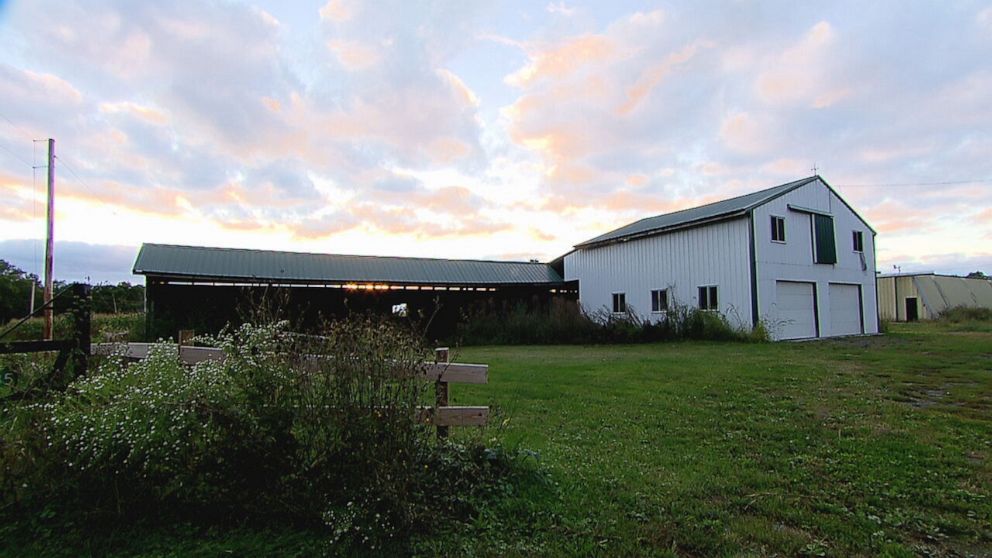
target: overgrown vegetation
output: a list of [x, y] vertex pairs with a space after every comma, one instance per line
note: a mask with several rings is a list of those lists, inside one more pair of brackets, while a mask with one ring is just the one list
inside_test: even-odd
[[548, 309], [532, 309], [520, 304], [509, 307], [486, 306], [469, 310], [464, 314], [456, 333], [457, 342], [466, 345], [573, 344], [636, 343], [663, 341], [698, 340], [743, 341], [768, 341], [768, 330], [761, 322], [753, 329], [734, 326], [722, 313], [701, 310], [681, 305], [674, 305], [656, 321], [643, 319], [633, 312], [614, 314], [604, 309], [590, 314], [584, 313], [577, 303], [555, 298]]
[[450, 523], [471, 522], [515, 476], [528, 474], [517, 455], [474, 437], [457, 444], [436, 441], [432, 427], [414, 421], [418, 406], [430, 399], [421, 372], [427, 353], [414, 336], [383, 323], [358, 319], [332, 325], [321, 337], [289, 334], [284, 323], [262, 326], [246, 325], [200, 341], [222, 347], [226, 360], [181, 365], [172, 346], [157, 345], [146, 360], [129, 364], [119, 355], [108, 358], [95, 373], [42, 400], [4, 406], [0, 434], [0, 504], [4, 520], [20, 529], [15, 535], [32, 539], [34, 531], [55, 526], [69, 532], [84, 531], [91, 543], [111, 528], [160, 521], [232, 527], [244, 522], [268, 527], [289, 526], [311, 532], [327, 541], [325, 552], [344, 555], [355, 551], [402, 552], [413, 534], [432, 532]]
[[[25, 317], [29, 313], [32, 306], [32, 283], [34, 287], [34, 308], [41, 308], [43, 301], [43, 284], [37, 275], [27, 272], [0, 258], [0, 324]], [[92, 303], [94, 312], [110, 314], [143, 312], [144, 306], [144, 296], [145, 290], [143, 285], [133, 285], [127, 282], [121, 282], [115, 285], [109, 284], [97, 284], [92, 287]], [[66, 288], [67, 283], [56, 280], [53, 285], [53, 289], [56, 293]], [[55, 306], [56, 313], [63, 311], [63, 305], [57, 300]]]
[[[142, 313], [123, 313], [119, 314], [92, 314], [91, 329], [93, 343], [127, 340], [133, 342], [140, 342], [148, 340], [145, 333], [146, 321], [146, 315]], [[39, 317], [30, 319], [11, 331], [3, 340], [6, 341], [42, 339], [43, 319]], [[53, 319], [53, 331], [55, 339], [64, 338], [71, 335], [73, 326], [71, 317], [66, 314], [56, 314]], [[0, 331], [4, 331], [14, 326], [17, 322], [13, 320], [0, 327]]]
[[985, 321], [986, 322], [992, 322], [992, 308], [969, 307], [965, 306], [958, 306], [944, 310], [940, 315], [938, 319], [943, 321], [952, 323], [975, 322]]
[[[701, 342], [597, 346], [468, 347], [457, 356], [457, 361], [489, 363], [491, 375], [487, 386], [460, 386], [453, 394], [453, 405], [497, 401], [510, 419], [501, 422], [505, 444], [532, 448], [540, 458], [542, 475], [514, 475], [515, 468], [467, 499], [477, 511], [468, 522], [438, 519], [404, 551], [422, 556], [984, 556], [992, 552], [992, 352], [992, 332], [961, 332], [950, 322], [890, 323], [890, 335], [795, 343], [756, 344]], [[94, 531], [80, 527], [78, 510], [55, 507], [29, 513], [4, 511], [0, 523], [0, 555], [233, 556], [275, 555], [312, 556], [328, 551], [327, 530], [267, 520], [213, 526], [162, 515], [138, 524], [114, 520], [119, 528]], [[444, 483], [471, 482], [473, 467], [493, 467], [467, 449], [469, 474], [448, 475]], [[466, 448], [476, 447], [473, 429], [454, 431], [455, 440]], [[496, 463], [514, 463], [498, 451]], [[451, 492], [470, 493], [455, 483]]]

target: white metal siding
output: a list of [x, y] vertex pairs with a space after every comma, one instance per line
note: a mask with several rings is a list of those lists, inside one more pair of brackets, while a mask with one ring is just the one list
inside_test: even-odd
[[[758, 284], [759, 317], [767, 320], [773, 337], [782, 338], [772, 321], [777, 281], [803, 281], [816, 283], [821, 335], [830, 335], [831, 311], [829, 284], [833, 282], [862, 285], [862, 305], [866, 333], [877, 333], [877, 317], [874, 244], [871, 231], [851, 210], [820, 181], [815, 181], [756, 208], [753, 212], [755, 232], [755, 250]], [[790, 205], [826, 212], [834, 217], [837, 264], [813, 264], [811, 220], [810, 214], [789, 209]], [[786, 243], [771, 242], [771, 215], [784, 217], [786, 221]], [[864, 268], [860, 254], [853, 251], [852, 234], [854, 230], [862, 230], [864, 241]]]
[[827, 335], [850, 335], [862, 333], [861, 314], [859, 307], [859, 285], [853, 285], [830, 283], [829, 288], [830, 312], [830, 328]]
[[816, 331], [814, 299], [814, 284], [802, 282], [776, 281], [776, 299], [771, 309], [771, 322], [775, 324], [775, 328], [779, 339], [796, 339], [817, 337]]
[[720, 309], [735, 326], [751, 327], [750, 268], [747, 219], [742, 218], [699, 227], [592, 248], [578, 250], [565, 256], [565, 280], [579, 280], [579, 299], [587, 312], [610, 310], [612, 292], [624, 292], [629, 309], [643, 318], [659, 319], [661, 315], [651, 313], [650, 290], [669, 288], [669, 303], [695, 307], [697, 303], [697, 287], [716, 284]]

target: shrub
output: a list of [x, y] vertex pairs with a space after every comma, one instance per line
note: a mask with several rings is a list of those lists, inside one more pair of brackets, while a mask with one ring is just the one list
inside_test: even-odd
[[488, 306], [465, 312], [456, 332], [456, 342], [467, 345], [486, 344], [566, 344], [589, 343], [629, 343], [678, 340], [730, 340], [759, 342], [769, 340], [768, 327], [762, 323], [752, 329], [736, 327], [721, 313], [701, 310], [675, 304], [657, 321], [643, 320], [633, 310], [620, 314], [610, 312], [605, 308], [586, 314], [575, 301], [555, 299], [548, 309], [531, 309], [521, 304], [508, 309]]
[[273, 519], [328, 529], [335, 540], [370, 547], [401, 544], [411, 533], [430, 530], [440, 519], [467, 519], [484, 503], [485, 487], [497, 483], [513, 467], [511, 454], [478, 446], [435, 442], [432, 428], [414, 421], [417, 408], [429, 395], [421, 373], [426, 353], [415, 337], [388, 325], [368, 320], [354, 320], [333, 325], [322, 337], [287, 334], [284, 323], [262, 326], [246, 325], [200, 341], [222, 347], [226, 359], [181, 365], [173, 345], [155, 345], [146, 359], [130, 365], [120, 356], [108, 358], [93, 375], [74, 381], [65, 392], [41, 403], [6, 407], [0, 445], [0, 488], [15, 487], [0, 503], [28, 512], [59, 502], [83, 518], [153, 518], [170, 514], [196, 520]]

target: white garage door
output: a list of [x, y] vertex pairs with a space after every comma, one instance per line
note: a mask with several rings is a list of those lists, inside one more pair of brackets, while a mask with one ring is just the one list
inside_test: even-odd
[[816, 337], [816, 331], [814, 305], [814, 287], [812, 283], [777, 281], [776, 286], [777, 299], [776, 300], [778, 339], [795, 339]]
[[835, 284], [831, 283], [829, 287], [830, 307], [830, 335], [849, 335], [862, 333], [859, 287], [858, 285]]

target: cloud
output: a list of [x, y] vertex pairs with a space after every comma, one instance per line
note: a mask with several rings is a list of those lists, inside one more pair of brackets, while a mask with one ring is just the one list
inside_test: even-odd
[[799, 103], [815, 108], [826, 108], [851, 95], [850, 89], [835, 80], [833, 57], [835, 46], [838, 41], [834, 28], [828, 21], [820, 21], [809, 29], [799, 42], [785, 49], [780, 55], [772, 57], [767, 64], [767, 68], [756, 78], [756, 88], [761, 99], [770, 104], [790, 104]]
[[987, 32], [992, 33], [992, 7], [988, 7], [979, 12], [976, 16], [976, 20], [977, 24]]
[[[944, 187], [897, 187], [852, 185], [960, 181], [992, 176], [992, 74], [987, 65], [988, 9], [952, 10], [939, 5], [792, 7], [764, 11], [747, 4], [674, 4], [649, 13], [621, 3], [594, 11], [558, 1], [514, 7], [472, 0], [455, 4], [334, 0], [319, 6], [272, 5], [271, 13], [245, 2], [141, 3], [38, 0], [11, 4], [5, 14], [0, 60], [0, 106], [15, 126], [0, 122], [0, 143], [30, 160], [26, 135], [57, 138], [61, 211], [99, 214], [93, 221], [72, 213], [61, 230], [68, 238], [108, 240], [123, 223], [155, 223], [131, 228], [145, 237], [322, 250], [344, 245], [353, 251], [470, 254], [532, 251], [554, 255], [576, 242], [633, 219], [766, 187], [808, 174], [814, 163], [880, 229], [880, 254], [939, 253], [949, 245], [978, 245], [992, 233], [986, 219], [992, 196], [983, 183]], [[0, 186], [6, 197], [0, 225], [8, 236], [33, 234], [31, 170], [5, 150], [0, 153]]]
[[335, 39], [328, 40], [328, 47], [334, 54], [341, 65], [349, 71], [356, 71], [368, 68], [380, 62], [382, 56], [378, 49], [373, 45], [357, 41], [350, 41]]
[[325, 5], [320, 8], [319, 15], [322, 20], [337, 22], [344, 22], [350, 20], [354, 15], [358, 7], [354, 3], [347, 0], [329, 0]]
[[566, 5], [564, 1], [560, 1], [556, 3], [552, 2], [548, 3], [545, 9], [548, 13], [561, 15], [567, 17], [575, 16], [575, 9]]
[[505, 79], [509, 84], [520, 87], [528, 86], [544, 80], [567, 78], [594, 63], [613, 59], [616, 54], [616, 46], [610, 38], [602, 35], [585, 35], [569, 39], [559, 44], [544, 48], [538, 47], [534, 49], [528, 64]]
[[711, 48], [714, 44], [709, 41], [701, 41], [686, 46], [668, 55], [661, 63], [650, 66], [643, 70], [633, 85], [627, 91], [627, 100], [619, 109], [619, 114], [627, 114], [640, 105], [647, 95], [674, 71], [691, 60], [700, 48]]

